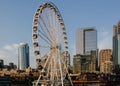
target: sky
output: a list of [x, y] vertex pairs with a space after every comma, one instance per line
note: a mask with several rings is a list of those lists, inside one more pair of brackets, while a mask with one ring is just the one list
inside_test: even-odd
[[101, 49], [108, 48], [112, 49], [112, 41], [113, 29], [113, 25], [117, 23], [120, 19], [120, 0], [0, 0], [0, 59], [3, 59], [5, 64], [7, 64], [11, 62], [14, 62], [17, 66], [18, 62], [18, 49], [19, 43], [23, 41], [28, 43], [30, 47], [30, 65], [31, 67], [35, 67], [36, 63], [35, 62], [35, 58], [33, 54], [32, 47], [32, 25], [33, 17], [37, 8], [39, 7], [42, 2], [48, 2], [48, 1], [52, 2], [56, 5], [60, 12], [62, 16], [65, 26], [68, 39], [70, 55], [71, 55], [71, 64], [73, 55], [75, 55], [75, 43], [76, 29], [86, 27], [96, 27], [98, 35], [98, 46], [99, 50]]

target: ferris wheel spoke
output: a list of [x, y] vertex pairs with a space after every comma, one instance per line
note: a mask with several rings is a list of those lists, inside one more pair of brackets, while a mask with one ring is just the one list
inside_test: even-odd
[[53, 20], [53, 24], [52, 22], [53, 26], [52, 24], [53, 27], [54, 35], [56, 38], [56, 40], [59, 44], [60, 42], [60, 38], [61, 40], [62, 35], [59, 34], [61, 34], [60, 30], [61, 31], [60, 25], [58, 21], [56, 20], [58, 20], [56, 16], [55, 18], [51, 12], [51, 14]]
[[[55, 40], [53, 41], [56, 41], [56, 37], [55, 32], [53, 25], [53, 17], [52, 19], [53, 14], [50, 14], [53, 12], [49, 11], [48, 14], [49, 15], [50, 27], [51, 27], [50, 30], [52, 34], [53, 39]], [[56, 16], [55, 14], [54, 16]], [[56, 29], [57, 29], [57, 28], [56, 27]]]
[[[41, 20], [45, 28], [44, 27], [44, 32], [47, 32], [45, 33], [49, 36], [48, 37], [52, 38], [52, 35], [49, 30], [48, 27], [42, 17], [40, 17]], [[42, 28], [42, 30], [43, 30], [43, 29]]]
[[[53, 30], [52, 32], [53, 26], [52, 28], [51, 22], [52, 22], [50, 18], [50, 10], [46, 9], [45, 11], [44, 9], [44, 15], [46, 18], [46, 22], [48, 23], [46, 23], [49, 28], [49, 33], [51, 38], [54, 39], [55, 39], [53, 31], [54, 32]], [[47, 12], [46, 13], [46, 11], [47, 11]], [[54, 41], [54, 40], [53, 39], [53, 41]]]
[[44, 40], [44, 42], [48, 43], [50, 45], [51, 44], [50, 41], [49, 41], [39, 34], [40, 38]]
[[49, 18], [48, 17], [47, 13], [46, 12], [47, 8], [45, 11], [44, 9], [44, 15], [46, 18], [46, 23], [49, 28], [49, 30], [48, 30], [51, 38], [53, 39], [52, 33], [53, 34], [51, 31], [51, 29], [50, 22], [51, 22]]
[[[58, 28], [57, 25], [60, 25], [58, 24], [60, 23], [56, 22], [56, 16], [57, 18], [56, 14], [51, 11], [49, 11], [50, 21], [51, 21], [50, 24], [51, 28], [51, 32], [55, 41], [56, 41], [57, 44], [58, 42], [58, 38], [57, 40], [59, 33], [57, 32]], [[55, 25], [56, 25], [56, 26], [55, 27]]]
[[47, 40], [51, 43], [52, 43], [52, 40], [47, 36], [39, 30], [40, 33], [43, 38]]
[[58, 31], [59, 27], [56, 27], [54, 23], [55, 21], [54, 19], [53, 24], [54, 37], [57, 37], [55, 39], [58, 44], [59, 42], [58, 38], [59, 34]]
[[[46, 9], [45, 11], [44, 9], [44, 14], [46, 18], [46, 22], [48, 23], [46, 23], [49, 28], [51, 28], [50, 21], [51, 23], [50, 18], [47, 17], [50, 15], [46, 15], [50, 13], [45, 12], [49, 9]], [[51, 35], [52, 33], [53, 35], [53, 32], [49, 31]], [[48, 12], [49, 12], [49, 11], [48, 10]], [[52, 38], [52, 35], [51, 36]]]
[[51, 42], [52, 42], [52, 40], [48, 35], [43, 28], [45, 28], [41, 26], [43, 25], [39, 25], [41, 29], [38, 30], [41, 34], [42, 35], [46, 38]]

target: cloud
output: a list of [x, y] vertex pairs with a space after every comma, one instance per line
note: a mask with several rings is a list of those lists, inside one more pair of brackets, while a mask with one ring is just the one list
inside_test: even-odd
[[17, 66], [18, 62], [17, 63], [18, 59], [17, 56], [18, 58], [18, 44], [14, 44], [16, 43], [12, 44], [8, 44], [1, 46], [0, 51], [0, 59], [3, 59], [5, 64], [9, 64], [11, 62], [15, 63]]
[[4, 54], [0, 52], [0, 58], [4, 58], [5, 55]]
[[107, 49], [105, 48], [112, 49], [112, 36], [110, 32], [101, 32], [99, 33], [98, 42], [98, 46], [99, 50], [102, 49]]
[[18, 46], [20, 45], [16, 44], [9, 44], [11, 45], [6, 45], [2, 48], [9, 51], [12, 51], [18, 49]]

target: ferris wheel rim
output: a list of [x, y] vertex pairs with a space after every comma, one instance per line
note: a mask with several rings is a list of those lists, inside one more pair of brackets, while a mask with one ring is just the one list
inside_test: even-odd
[[[49, 61], [51, 62], [50, 65], [51, 68], [53, 64], [54, 70], [49, 70], [48, 68], [48, 72], [53, 73], [55, 70], [56, 72], [57, 70], [56, 74], [57, 76], [54, 78], [55, 75], [53, 74], [53, 76], [52, 75], [52, 74], [49, 76], [52, 76], [51, 78], [52, 79], [59, 78], [61, 79], [62, 85], [63, 86], [63, 79], [64, 79], [66, 75], [64, 74], [63, 73], [67, 71], [67, 68], [65, 63], [61, 61], [65, 61], [63, 60], [67, 58], [65, 58], [64, 57], [60, 55], [62, 54], [60, 53], [65, 54], [65, 57], [66, 57], [70, 57], [68, 55], [68, 44], [67, 35], [65, 30], [65, 26], [61, 15], [58, 9], [54, 4], [50, 2], [45, 2], [47, 3], [42, 3], [37, 9], [34, 15], [32, 29], [32, 37], [34, 52], [35, 57], [38, 57], [40, 54], [41, 53], [39, 49], [43, 47], [45, 48], [49, 48], [50, 50], [50, 52], [47, 52], [50, 54], [45, 63], [45, 64], [42, 69], [42, 72], [44, 72], [44, 70]], [[42, 16], [42, 12], [43, 13], [45, 14], [44, 9], [48, 9], [47, 8], [51, 10], [49, 11], [52, 11], [55, 16], [55, 20], [57, 20], [58, 26], [61, 32], [60, 33], [62, 41], [63, 52], [61, 52], [61, 50], [59, 43], [60, 42], [61, 42], [58, 37], [60, 37], [59, 35], [57, 36], [56, 37], [57, 33], [54, 33], [55, 34], [51, 36], [50, 37], [51, 33], [49, 33], [48, 29], [44, 23], [43, 19], [41, 18], [44, 18], [44, 16]], [[40, 36], [42, 40], [43, 40], [47, 43], [49, 44], [47, 46], [39, 45], [39, 41], [38, 36]], [[41, 32], [38, 27], [41, 24]], [[46, 31], [45, 33], [43, 29], [42, 31], [43, 26], [46, 30]], [[58, 54], [58, 59], [54, 57]], [[56, 59], [59, 64], [56, 64], [56, 62], [55, 64]], [[57, 74], [60, 73], [60, 76], [58, 76]], [[52, 23], [55, 23], [55, 21], [53, 22], [52, 20]], [[66, 66], [64, 67], [62, 69], [62, 66]], [[44, 36], [45, 36], [45, 38], [41, 37]], [[57, 69], [58, 66], [59, 71]], [[40, 75], [39, 80], [41, 76], [42, 75]], [[39, 22], [40, 20], [41, 19], [41, 22]], [[47, 20], [47, 18], [44, 19]], [[57, 31], [58, 30], [54, 29], [55, 30]], [[42, 32], [43, 30], [44, 34]], [[52, 54], [50, 53], [53, 52]], [[42, 22], [42, 24], [40, 23]], [[54, 28], [53, 26], [52, 28]], [[47, 32], [47, 36], [46, 34]], [[50, 18], [51, 20], [51, 17]], [[52, 43], [54, 44], [51, 44]]]
[[[38, 27], [38, 22], [40, 14], [41, 11], [42, 13], [42, 10], [46, 8], [50, 8], [51, 10], [54, 9], [53, 11], [55, 12], [58, 17], [58, 21], [60, 22], [61, 29], [63, 32], [64, 46], [66, 52], [68, 52], [68, 44], [67, 35], [65, 30], [65, 26], [63, 22], [63, 20], [59, 11], [57, 7], [51, 2], [45, 2], [47, 3], [42, 3], [37, 9], [37, 10], [34, 15], [32, 29], [33, 27], [32, 31], [32, 35], [33, 37], [33, 32], [35, 27]], [[34, 43], [34, 39], [32, 38], [33, 43]], [[39, 16], [36, 16], [37, 15]], [[37, 22], [36, 23], [36, 21], [37, 21]], [[49, 47], [50, 47], [50, 46], [49, 45]], [[34, 48], [35, 48], [35, 47], [34, 46]], [[34, 51], [35, 51], [35, 50], [34, 49]]]

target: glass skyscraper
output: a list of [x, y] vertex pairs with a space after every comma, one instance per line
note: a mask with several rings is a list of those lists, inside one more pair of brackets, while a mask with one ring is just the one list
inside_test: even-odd
[[97, 41], [97, 31], [95, 27], [86, 27], [88, 28], [83, 28], [77, 29], [76, 36], [76, 55], [82, 55], [80, 64], [82, 65], [81, 68], [82, 71], [87, 71], [91, 72], [92, 71], [96, 71], [96, 70], [98, 66], [98, 56]]
[[76, 35], [76, 54], [83, 54], [81, 55], [88, 53], [89, 53], [94, 50], [97, 50], [97, 32], [95, 28], [96, 27], [90, 27], [86, 28], [82, 28], [77, 30]]
[[113, 27], [113, 61], [114, 65], [120, 65], [120, 21], [115, 25]]
[[18, 69], [21, 70], [25, 70], [28, 66], [29, 68], [29, 47], [27, 43], [23, 42], [22, 41], [19, 45], [18, 52]]

